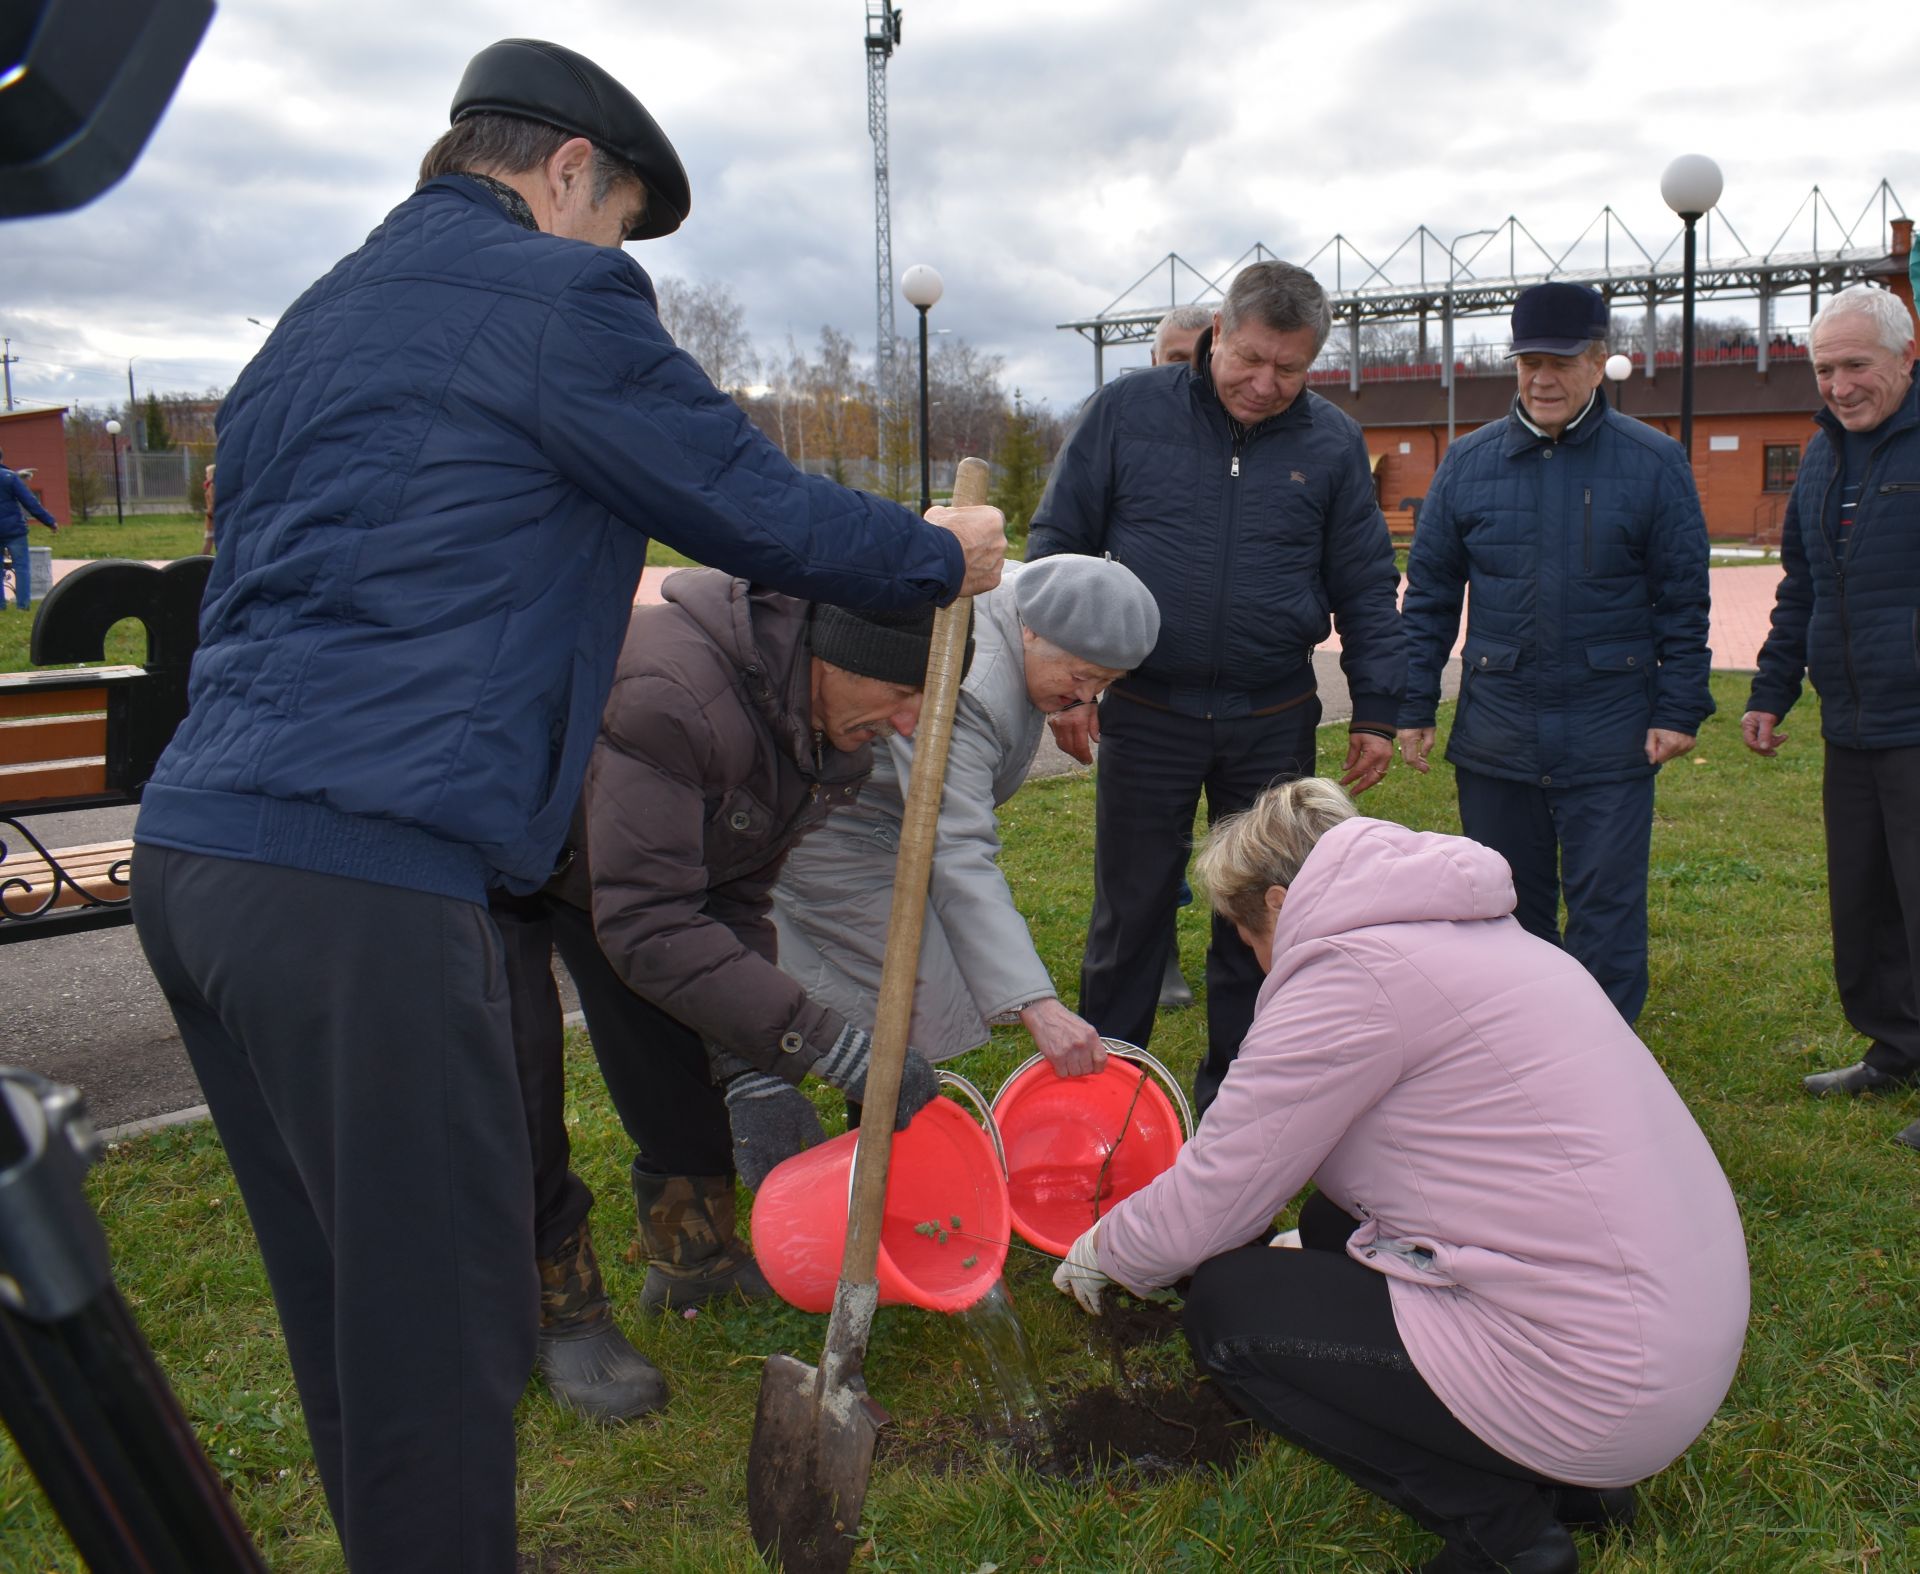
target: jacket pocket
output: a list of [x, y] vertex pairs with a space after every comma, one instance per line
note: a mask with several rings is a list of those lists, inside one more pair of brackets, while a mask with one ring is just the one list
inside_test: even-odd
[[1618, 641], [1588, 646], [1587, 650], [1588, 666], [1597, 672], [1614, 672], [1644, 676], [1650, 675], [1654, 667], [1654, 653], [1651, 640]]
[[1517, 664], [1520, 652], [1518, 647], [1469, 634], [1462, 648], [1462, 670], [1471, 673], [1512, 671]]
[[774, 811], [749, 789], [742, 787], [723, 795], [706, 823], [705, 838], [710, 887], [763, 866], [774, 849], [776, 822]]

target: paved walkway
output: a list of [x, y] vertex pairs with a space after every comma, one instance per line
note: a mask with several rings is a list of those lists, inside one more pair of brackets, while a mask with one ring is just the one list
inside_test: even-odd
[[[1776, 587], [1782, 571], [1777, 564], [1712, 568], [1710, 572], [1712, 600], [1710, 642], [1715, 670], [1751, 671], [1767, 632]], [[649, 566], [644, 572], [636, 604], [650, 604], [660, 601], [660, 583], [675, 569]], [[53, 559], [52, 572], [56, 582], [83, 560]], [[1321, 652], [1337, 652], [1341, 646], [1337, 633], [1320, 647]]]

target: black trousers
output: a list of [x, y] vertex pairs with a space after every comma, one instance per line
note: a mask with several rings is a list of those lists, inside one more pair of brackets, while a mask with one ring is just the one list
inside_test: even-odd
[[1211, 1259], [1195, 1272], [1185, 1303], [1185, 1328], [1196, 1362], [1250, 1418], [1325, 1461], [1461, 1549], [1499, 1562], [1537, 1541], [1552, 1518], [1547, 1478], [1500, 1455], [1457, 1420], [1414, 1368], [1395, 1326], [1386, 1278], [1345, 1256], [1344, 1243], [1358, 1223], [1318, 1195], [1302, 1209], [1302, 1251], [1251, 1245]]
[[701, 1035], [629, 989], [600, 949], [588, 913], [559, 902], [553, 904], [554, 937], [575, 985], [601, 1072], [623, 1127], [637, 1148], [639, 1169], [664, 1176], [717, 1176], [733, 1174], [733, 1145], [723, 1094], [713, 1083]]
[[1846, 1021], [1871, 1042], [1864, 1059], [1877, 1070], [1898, 1075], [1920, 1074], [1920, 1010], [1916, 1006], [1916, 972], [1920, 970], [1920, 748], [1857, 750], [1826, 744], [1823, 798], [1836, 981]]
[[[1102, 704], [1096, 795], [1094, 902], [1081, 974], [1079, 1012], [1103, 1034], [1148, 1047], [1166, 960], [1173, 946], [1177, 895], [1189, 861], [1194, 815], [1204, 792], [1209, 823], [1247, 808], [1269, 785], [1313, 772], [1320, 705], [1315, 695], [1275, 715], [1227, 720], [1196, 718], [1146, 706], [1114, 692]], [[1194, 1083], [1196, 1115], [1210, 1104], [1252, 1021], [1254, 1005], [1264, 974], [1230, 922], [1215, 916], [1206, 965], [1209, 1048]]]
[[235, 1173], [260, 1244], [329, 1506], [354, 1574], [511, 1574], [516, 1567], [514, 1410], [534, 1363], [537, 1309], [530, 1159], [499, 934], [483, 906], [368, 882], [139, 846], [132, 907], [141, 942], [175, 1017]]
[[[1512, 870], [1517, 896], [1516, 918], [1528, 932], [1568, 951], [1596, 979], [1629, 1026], [1635, 1023], [1648, 995], [1648, 874], [1655, 787], [1653, 776], [1571, 787], [1546, 787], [1455, 767], [1455, 779], [1464, 834], [1503, 855]], [[1564, 889], [1567, 913], [1563, 937], [1558, 913]]]

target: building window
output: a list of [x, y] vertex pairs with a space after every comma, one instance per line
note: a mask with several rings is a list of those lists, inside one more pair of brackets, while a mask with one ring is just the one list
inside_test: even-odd
[[1767, 444], [1764, 449], [1764, 490], [1768, 492], [1782, 492], [1791, 491], [1796, 481], [1801, 452], [1797, 444]]

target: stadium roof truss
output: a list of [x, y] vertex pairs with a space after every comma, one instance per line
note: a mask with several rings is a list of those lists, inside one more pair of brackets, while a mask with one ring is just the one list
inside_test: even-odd
[[[1468, 232], [1447, 243], [1422, 223], [1377, 265], [1343, 234], [1336, 234], [1302, 264], [1329, 285], [1337, 330], [1344, 325], [1354, 341], [1350, 364], [1359, 378], [1359, 329], [1369, 323], [1439, 320], [1449, 356], [1455, 319], [1507, 315], [1520, 291], [1548, 279], [1590, 284], [1613, 300], [1643, 300], [1650, 322], [1659, 306], [1683, 295], [1679, 228], [1658, 255], [1651, 254], [1610, 206], [1605, 206], [1567, 248], [1555, 255], [1514, 215], [1492, 228]], [[1890, 224], [1905, 211], [1889, 183], [1882, 179], [1851, 227], [1842, 222], [1818, 184], [1812, 188], [1767, 252], [1753, 253], [1720, 208], [1706, 215], [1695, 273], [1696, 298], [1753, 298], [1760, 307], [1760, 369], [1764, 371], [1772, 300], [1804, 288], [1812, 296], [1892, 273]], [[1096, 316], [1057, 325], [1087, 337], [1094, 346], [1095, 385], [1102, 381], [1104, 348], [1149, 343], [1159, 320], [1172, 305], [1218, 305], [1227, 282], [1245, 266], [1279, 256], [1258, 242], [1214, 275], [1170, 251]], [[1716, 221], [1737, 250], [1714, 255]], [[1783, 250], [1787, 240], [1811, 230], [1808, 249]], [[1142, 293], [1164, 277], [1164, 293], [1153, 287], [1153, 304], [1140, 304]]]

